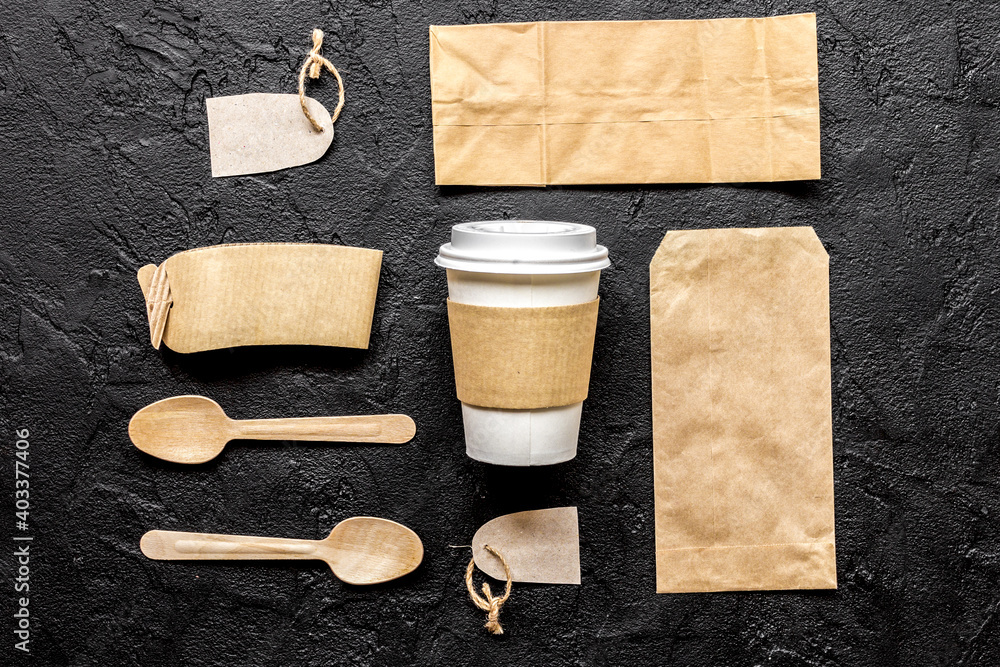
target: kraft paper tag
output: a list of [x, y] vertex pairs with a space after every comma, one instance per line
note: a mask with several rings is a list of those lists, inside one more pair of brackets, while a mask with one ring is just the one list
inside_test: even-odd
[[599, 300], [568, 306], [521, 308], [477, 306], [448, 301], [448, 308], [457, 395], [463, 403], [482, 407], [516, 409], [532, 409], [571, 405], [585, 400], [588, 394]]
[[315, 99], [305, 98], [312, 115], [324, 128], [322, 132], [317, 132], [303, 113], [298, 95], [255, 93], [206, 99], [209, 128], [212, 171], [213, 177], [219, 177], [269, 172], [310, 163], [322, 157], [332, 143], [334, 132], [330, 113]]
[[430, 27], [430, 59], [436, 184], [443, 185], [521, 185], [776, 181], [820, 178], [820, 136], [816, 26], [814, 13], [789, 16], [680, 21], [549, 22]]
[[[162, 341], [173, 351], [184, 353], [251, 345], [319, 345], [367, 349], [378, 285], [382, 251], [323, 244], [278, 243], [274, 244], [230, 244], [190, 250], [171, 256], [158, 267], [146, 264], [137, 275], [145, 298], [156, 301], [148, 305], [152, 343], [157, 346], [156, 331], [162, 332]], [[169, 303], [157, 298], [157, 294], [169, 294]], [[152, 281], [159, 272], [161, 283]]]
[[811, 227], [678, 231], [668, 232], [650, 264], [650, 291], [657, 591], [661, 593], [836, 588], [832, 439], [828, 255]]
[[578, 517], [576, 506], [520, 512], [498, 517], [483, 525], [475, 534], [472, 545], [476, 566], [492, 578], [505, 580], [504, 567], [497, 557], [485, 550], [485, 546], [489, 545], [501, 553], [510, 568], [512, 581], [519, 582], [559, 584], [581, 584]]

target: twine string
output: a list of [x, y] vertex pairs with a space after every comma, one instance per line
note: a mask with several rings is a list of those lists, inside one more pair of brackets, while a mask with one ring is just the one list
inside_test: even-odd
[[498, 558], [504, 567], [506, 580], [505, 592], [499, 596], [494, 596], [488, 583], [484, 582], [482, 586], [482, 597], [476, 592], [473, 582], [473, 574], [475, 563], [474, 555], [470, 560], [466, 572], [465, 581], [471, 600], [481, 610], [487, 612], [487, 621], [484, 627], [496, 636], [504, 633], [499, 621], [499, 614], [502, 606], [510, 596], [512, 585], [512, 579], [510, 569], [506, 561], [500, 552], [488, 545], [484, 545], [484, 549], [488, 551]]
[[306, 74], [311, 79], [318, 79], [324, 66], [334, 75], [338, 83], [339, 95], [337, 106], [331, 116], [331, 123], [335, 122], [340, 114], [345, 102], [345, 93], [342, 79], [337, 69], [330, 61], [320, 54], [324, 35], [323, 31], [315, 28], [312, 33], [313, 46], [309, 54], [303, 63], [298, 78], [298, 92], [300, 103], [303, 113], [317, 132], [323, 132], [324, 128], [314, 117], [306, 104], [305, 87]]

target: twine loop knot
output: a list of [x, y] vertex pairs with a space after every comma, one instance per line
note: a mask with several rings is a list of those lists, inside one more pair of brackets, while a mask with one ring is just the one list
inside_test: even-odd
[[339, 94], [338, 103], [334, 111], [331, 115], [331, 123], [335, 122], [339, 116], [345, 101], [345, 93], [342, 79], [336, 67], [320, 53], [323, 41], [324, 33], [319, 29], [314, 29], [312, 33], [312, 42], [313, 46], [301, 67], [298, 80], [298, 91], [300, 104], [304, 114], [316, 132], [323, 132], [324, 128], [314, 117], [306, 104], [305, 87], [306, 74], [311, 79], [317, 79], [325, 66], [337, 79]]
[[466, 571], [466, 584], [471, 600], [481, 610], [487, 612], [487, 620], [484, 626], [488, 631], [495, 635], [503, 634], [503, 630], [499, 620], [499, 614], [502, 606], [510, 596], [512, 585], [512, 579], [510, 569], [504, 557], [495, 549], [488, 545], [484, 545], [484, 549], [488, 551], [498, 558], [504, 567], [506, 579], [506, 586], [503, 594], [499, 596], [494, 596], [488, 583], [484, 582], [482, 586], [482, 597], [475, 590], [472, 579], [475, 563], [474, 555], [470, 561]]

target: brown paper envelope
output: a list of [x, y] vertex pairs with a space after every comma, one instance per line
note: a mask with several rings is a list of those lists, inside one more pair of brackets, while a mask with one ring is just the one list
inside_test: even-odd
[[576, 506], [540, 510], [524, 511], [498, 517], [484, 524], [475, 534], [472, 544], [476, 566], [495, 579], [505, 580], [505, 571], [500, 560], [484, 548], [488, 544], [502, 554], [510, 569], [512, 580], [518, 582], [561, 584], [581, 584], [578, 517]]
[[811, 227], [678, 231], [667, 233], [650, 266], [650, 286], [657, 592], [836, 588], [833, 488], [828, 256]]
[[[163, 331], [163, 342], [172, 350], [183, 353], [250, 345], [321, 345], [367, 349], [378, 284], [382, 251], [325, 244], [263, 243], [258, 244], [228, 244], [190, 250], [173, 255], [160, 265], [165, 269], [172, 302]], [[156, 266], [147, 265], [140, 269], [138, 279], [147, 297]]]
[[766, 181], [820, 178], [818, 77], [815, 14], [789, 16], [680, 21], [549, 22], [430, 27], [430, 57], [436, 180], [439, 185], [524, 185]]

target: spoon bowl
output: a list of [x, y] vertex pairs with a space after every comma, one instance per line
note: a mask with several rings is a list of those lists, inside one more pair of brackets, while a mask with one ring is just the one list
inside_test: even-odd
[[178, 463], [201, 463], [209, 461], [221, 453], [232, 436], [231, 422], [220, 405], [207, 397], [191, 395], [173, 397], [154, 402], [135, 413], [129, 424], [129, 436], [137, 448], [146, 453], [162, 459]]
[[387, 582], [412, 572], [423, 560], [423, 545], [418, 535], [407, 527], [389, 520], [372, 517], [353, 517], [340, 522], [324, 540], [307, 540], [149, 530], [141, 539], [140, 548], [147, 557], [156, 560], [321, 560], [327, 563], [336, 577], [349, 584], [368, 585]]
[[405, 526], [388, 520], [370, 517], [354, 517], [340, 522], [323, 541], [324, 557], [336, 577], [349, 584], [363, 585], [392, 580], [413, 571], [423, 559], [423, 545], [416, 533]]
[[137, 411], [129, 423], [129, 436], [138, 449], [150, 455], [175, 463], [194, 464], [207, 462], [220, 454], [230, 440], [237, 438], [263, 440], [296, 440], [398, 444], [407, 442], [414, 436], [416, 428], [412, 419], [405, 415], [381, 415], [245, 420], [231, 420], [219, 404], [205, 396], [183, 395], [157, 401]]

